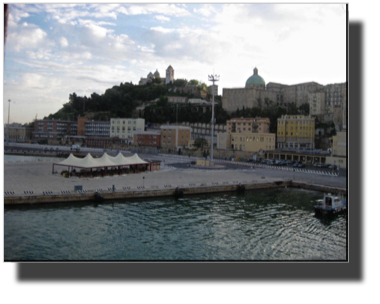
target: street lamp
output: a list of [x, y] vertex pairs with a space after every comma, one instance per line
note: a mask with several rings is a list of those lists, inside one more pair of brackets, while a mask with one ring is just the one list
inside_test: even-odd
[[212, 112], [211, 127], [212, 125], [211, 134], [211, 153], [210, 164], [212, 167], [213, 157], [213, 144], [214, 126], [215, 121], [214, 116], [214, 94], [215, 82], [219, 81], [219, 75], [208, 75], [208, 80], [212, 82], [213, 83], [212, 90], [213, 97], [212, 102]]
[[8, 103], [9, 101], [8, 114], [8, 118], [7, 133], [7, 140], [9, 146], [9, 125], [10, 111], [10, 105], [11, 101], [9, 98]]

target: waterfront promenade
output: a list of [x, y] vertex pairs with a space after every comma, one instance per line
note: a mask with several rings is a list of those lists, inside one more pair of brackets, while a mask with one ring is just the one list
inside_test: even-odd
[[217, 169], [195, 168], [189, 166], [191, 158], [165, 155], [156, 156], [148, 155], [138, 155], [143, 158], [157, 159], [162, 161], [161, 170], [157, 171], [100, 178], [78, 178], [74, 177], [64, 178], [59, 172], [67, 168], [58, 169], [58, 174], [52, 174], [52, 163], [58, 159], [43, 159], [43, 161], [15, 162], [4, 164], [4, 192], [11, 192], [10, 196], [25, 196], [24, 191], [33, 191], [33, 195], [43, 195], [43, 191], [56, 195], [60, 195], [61, 191], [74, 193], [74, 186], [82, 186], [83, 190], [90, 192], [100, 189], [106, 191], [114, 186], [116, 191], [164, 189], [175, 188], [209, 186], [217, 184], [255, 184], [272, 182], [282, 180], [291, 180], [299, 182], [343, 189], [346, 189], [346, 176], [325, 176], [311, 173], [276, 170], [272, 168], [261, 168], [231, 164], [221, 164], [224, 168]]

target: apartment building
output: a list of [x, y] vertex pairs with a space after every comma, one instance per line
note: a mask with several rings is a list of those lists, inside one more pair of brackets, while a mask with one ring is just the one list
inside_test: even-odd
[[163, 125], [165, 126], [161, 126], [161, 147], [166, 148], [178, 150], [185, 147], [188, 147], [189, 143], [189, 141], [191, 138], [191, 129], [190, 127], [182, 126], [175, 126]]
[[32, 133], [32, 140], [37, 141], [42, 140], [46, 140], [50, 143], [56, 143], [62, 140], [65, 135], [77, 136], [77, 121], [65, 121], [59, 120], [50, 119], [36, 120], [34, 126], [34, 130]]
[[237, 150], [253, 152], [259, 152], [260, 150], [265, 151], [270, 150], [274, 150], [276, 145], [276, 135], [273, 133], [230, 133], [230, 142], [231, 144], [230, 149]]
[[226, 129], [227, 133], [235, 133], [233, 132], [240, 133], [269, 133], [270, 126], [270, 122], [269, 118], [262, 118], [258, 117], [254, 118], [245, 118], [241, 117], [243, 118], [235, 118], [227, 121], [226, 123], [227, 127]]
[[296, 115], [283, 115], [277, 119], [277, 148], [284, 149], [315, 149], [315, 118], [310, 116]]
[[90, 120], [92, 121], [87, 121], [85, 122], [84, 131], [84, 135], [87, 137], [110, 137], [110, 121], [96, 121]]
[[110, 136], [132, 141], [133, 139], [133, 132], [136, 131], [144, 131], [145, 129], [145, 119], [139, 118], [111, 118], [110, 123]]
[[159, 147], [161, 143], [161, 134], [156, 132], [143, 132], [135, 131], [137, 132], [133, 132], [133, 143], [138, 146], [146, 146]]

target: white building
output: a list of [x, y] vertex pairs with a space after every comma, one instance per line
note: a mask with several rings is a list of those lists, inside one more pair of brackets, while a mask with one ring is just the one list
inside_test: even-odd
[[139, 118], [111, 118], [110, 123], [110, 137], [116, 137], [130, 141], [134, 140], [133, 139], [133, 131], [144, 131], [145, 127], [145, 119]]

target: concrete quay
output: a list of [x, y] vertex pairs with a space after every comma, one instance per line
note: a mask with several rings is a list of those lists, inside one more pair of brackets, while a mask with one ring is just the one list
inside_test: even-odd
[[[162, 159], [162, 170], [158, 171], [99, 178], [78, 178], [74, 177], [64, 178], [59, 174], [52, 174], [52, 163], [58, 161], [51, 159], [40, 161], [5, 163], [4, 168], [4, 180], [5, 204], [40, 203], [46, 203], [72, 201], [93, 200], [97, 190], [104, 199], [115, 199], [141, 197], [168, 196], [174, 195], [175, 188], [183, 190], [184, 195], [228, 191], [236, 191], [238, 185], [243, 184], [247, 190], [254, 189], [263, 189], [273, 187], [299, 187], [328, 192], [337, 192], [346, 193], [346, 177], [320, 176], [298, 172], [283, 171], [266, 168], [253, 168], [237, 165], [224, 164], [219, 170], [207, 169], [197, 169], [188, 167], [192, 159], [184, 157], [141, 155], [139, 157]], [[83, 186], [83, 193], [74, 192], [74, 186]], [[116, 190], [112, 191], [113, 185]]]

